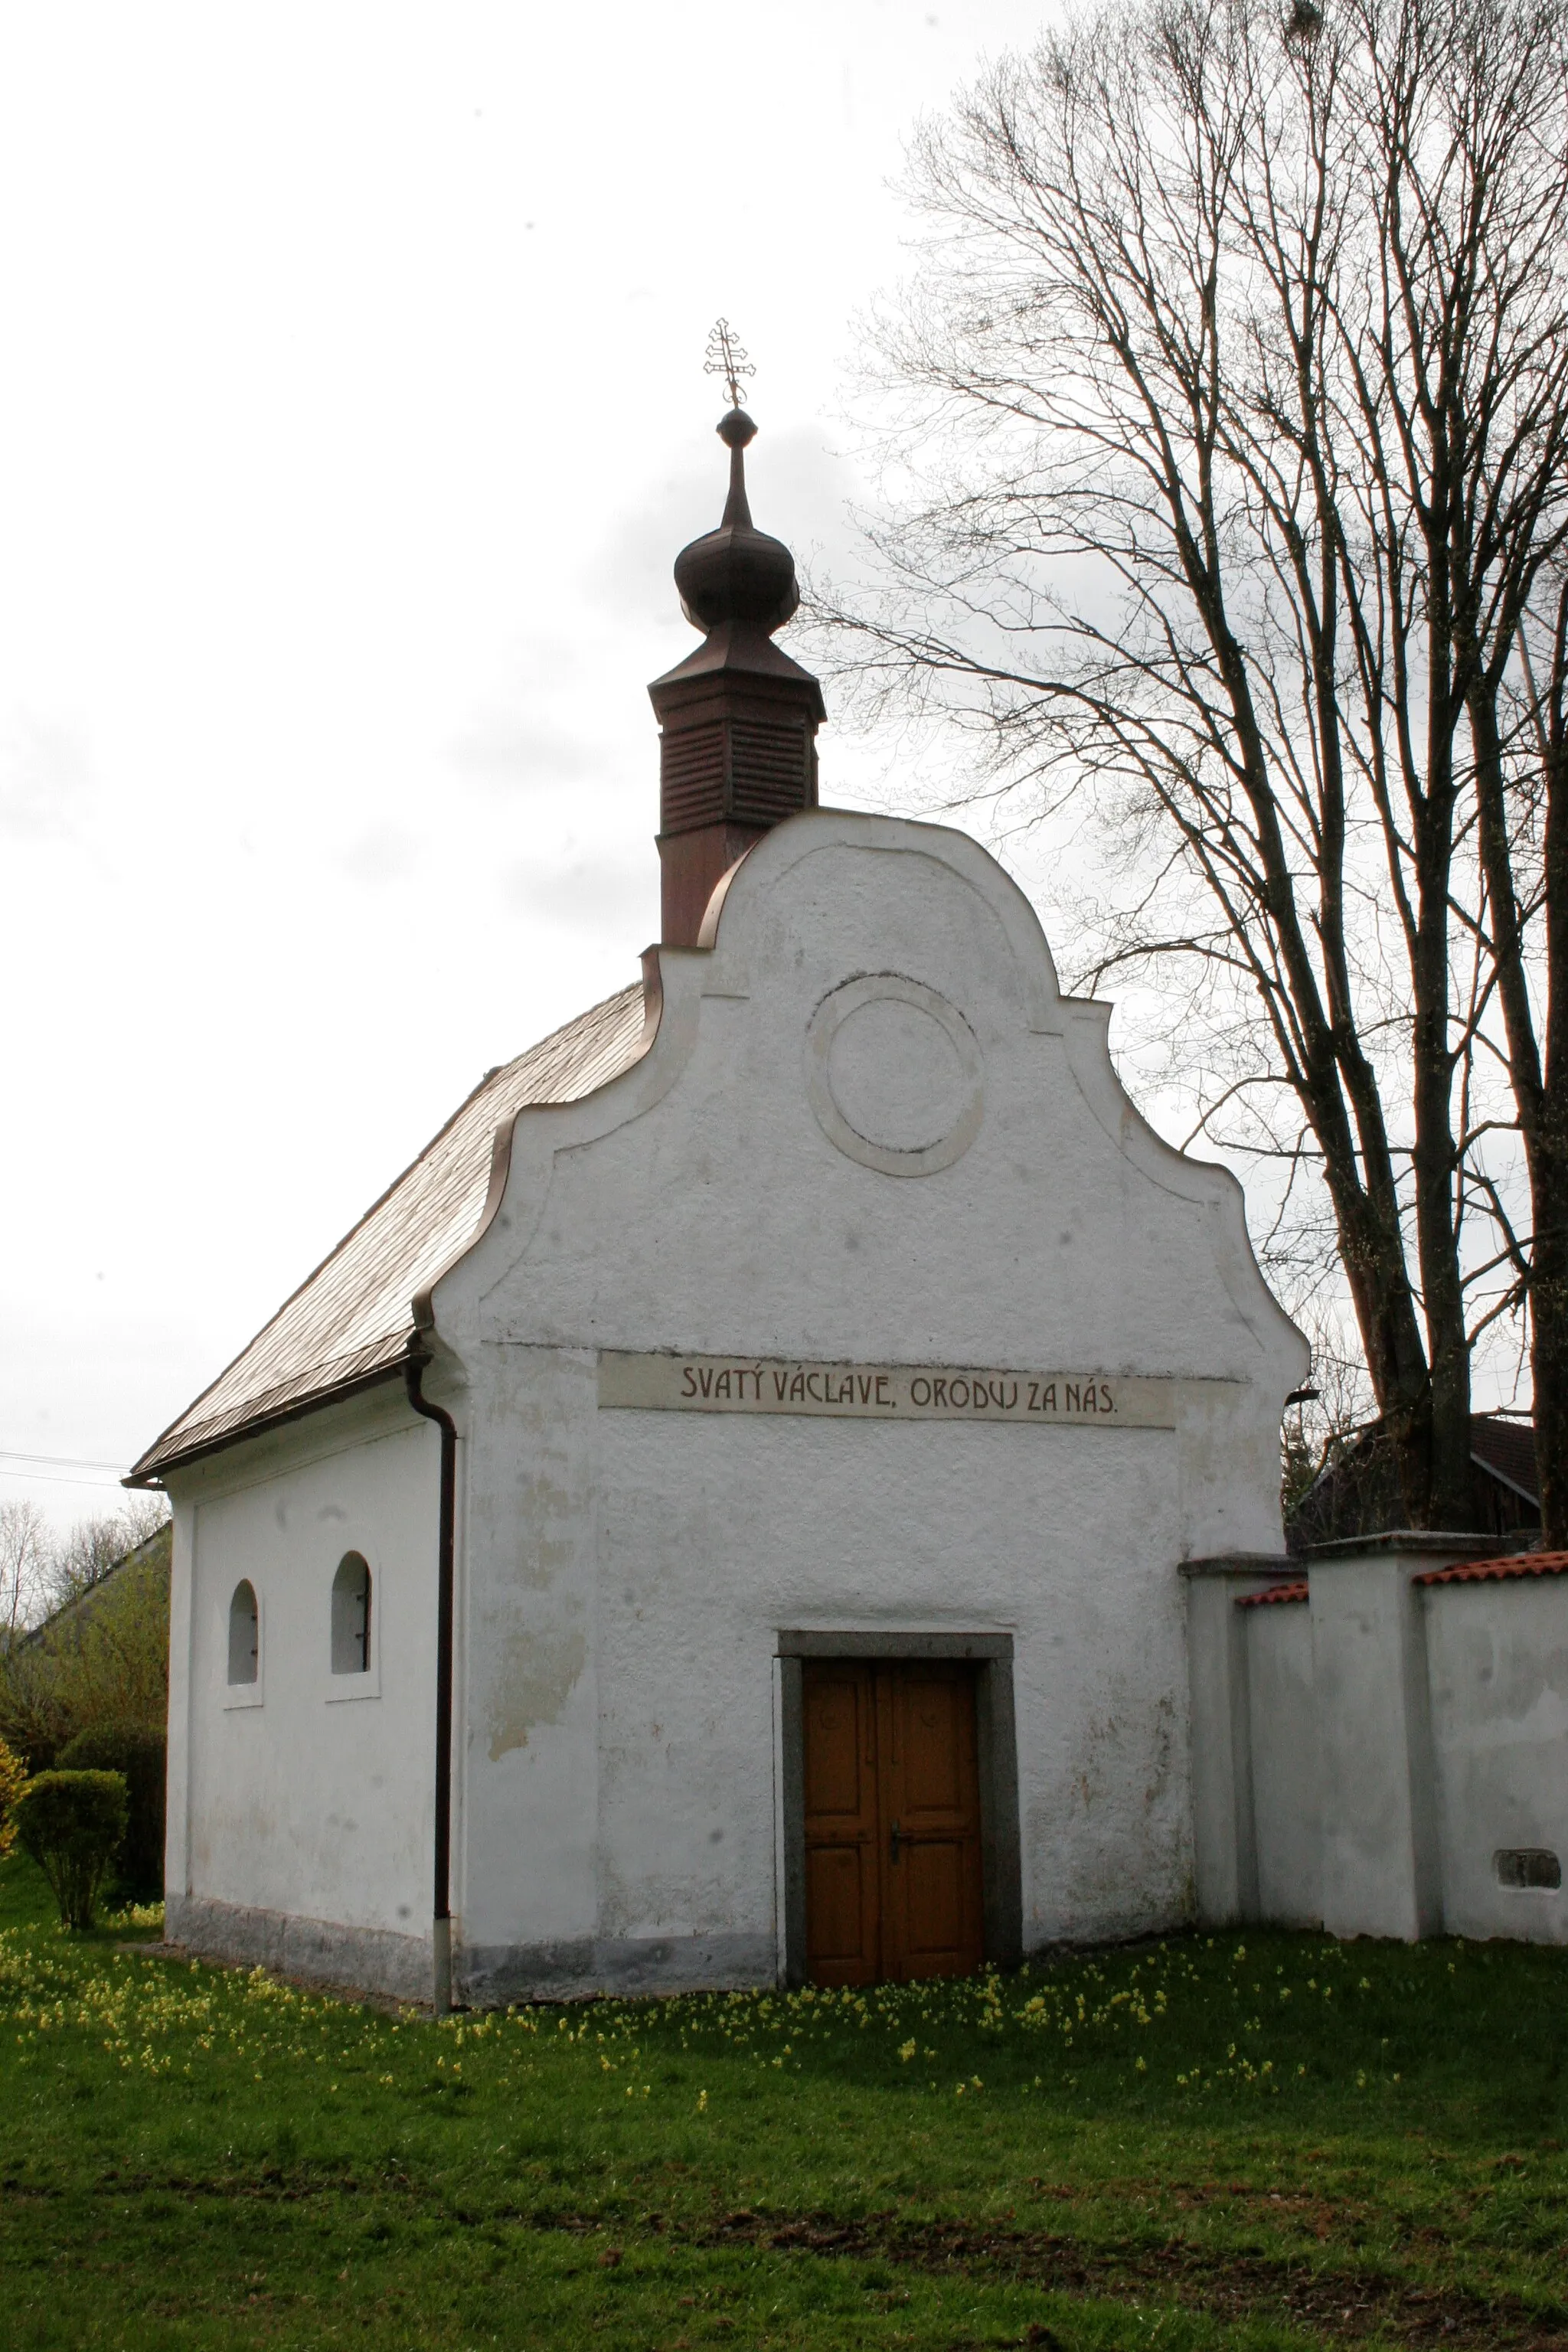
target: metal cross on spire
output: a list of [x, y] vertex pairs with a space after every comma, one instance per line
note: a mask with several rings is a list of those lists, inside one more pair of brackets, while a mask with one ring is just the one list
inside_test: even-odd
[[732, 406], [738, 409], [742, 406], [742, 380], [754, 375], [754, 367], [726, 319], [721, 318], [715, 324], [710, 335], [705, 355], [704, 373], [724, 377]]

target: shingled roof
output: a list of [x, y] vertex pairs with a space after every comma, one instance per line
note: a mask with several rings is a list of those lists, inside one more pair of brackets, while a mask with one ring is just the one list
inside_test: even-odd
[[1496, 1414], [1473, 1414], [1471, 1421], [1472, 1457], [1532, 1505], [1539, 1506], [1539, 1485], [1533, 1425], [1530, 1420]]
[[[1287, 1549], [1299, 1558], [1317, 1545], [1400, 1528], [1406, 1513], [1399, 1489], [1394, 1453], [1383, 1423], [1378, 1420], [1337, 1440], [1308, 1490], [1292, 1507], [1287, 1521]], [[1527, 1536], [1541, 1525], [1533, 1426], [1528, 1417], [1497, 1412], [1470, 1415], [1471, 1500], [1467, 1524], [1500, 1540]]]
[[366, 1213], [232, 1363], [159, 1437], [132, 1469], [127, 1484], [152, 1485], [167, 1468], [311, 1406], [386, 1377], [404, 1357], [414, 1329], [413, 1301], [458, 1257], [475, 1233], [489, 1192], [494, 1135], [521, 1108], [580, 1100], [626, 1070], [645, 1049], [645, 997], [639, 982], [602, 1002], [485, 1078], [416, 1160]]

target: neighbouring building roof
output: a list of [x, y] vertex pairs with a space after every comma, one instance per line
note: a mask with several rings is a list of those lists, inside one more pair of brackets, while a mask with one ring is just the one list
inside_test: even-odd
[[488, 1195], [495, 1133], [523, 1107], [577, 1101], [613, 1080], [639, 1058], [645, 1037], [645, 995], [639, 982], [603, 1002], [485, 1077], [417, 1158], [366, 1213], [232, 1363], [161, 1435], [134, 1465], [127, 1483], [151, 1485], [170, 1466], [272, 1422], [388, 1376], [405, 1355], [414, 1329], [413, 1303], [460, 1254], [475, 1232]]
[[1531, 1421], [1492, 1414], [1479, 1414], [1471, 1417], [1471, 1457], [1534, 1507], [1540, 1506], [1533, 1424]]
[[14, 1647], [19, 1651], [39, 1644], [73, 1622], [79, 1625], [90, 1621], [105, 1597], [126, 1572], [154, 1565], [167, 1572], [172, 1556], [172, 1524], [167, 1520], [115, 1560], [95, 1580], [70, 1595], [37, 1625], [17, 1635]]
[[1418, 1575], [1414, 1581], [1422, 1585], [1501, 1580], [1568, 1573], [1568, 1551], [1545, 1551], [1535, 1553], [1518, 1554], [1486, 1561], [1468, 1561]]
[[[1287, 1525], [1287, 1549], [1299, 1556], [1321, 1543], [1349, 1539], [1402, 1527], [1405, 1514], [1394, 1458], [1381, 1423], [1373, 1423], [1337, 1442], [1311, 1486], [1293, 1507]], [[1470, 1417], [1472, 1496], [1469, 1526], [1500, 1542], [1525, 1536], [1541, 1525], [1532, 1423], [1527, 1418], [1479, 1412]]]

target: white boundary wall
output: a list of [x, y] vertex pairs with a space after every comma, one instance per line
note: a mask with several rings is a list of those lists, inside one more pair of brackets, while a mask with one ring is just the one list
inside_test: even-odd
[[[1492, 1549], [1485, 1540], [1394, 1535], [1314, 1554], [1306, 1570], [1306, 1601], [1257, 1601], [1266, 1583], [1261, 1561], [1197, 1563], [1190, 1589], [1194, 1730], [1230, 1760], [1223, 1785], [1196, 1820], [1204, 1914], [1215, 1922], [1248, 1919], [1408, 1939], [1441, 1932], [1568, 1943], [1568, 1575], [1549, 1570], [1435, 1582], [1434, 1572]], [[1557, 1874], [1558, 1885], [1517, 1883]]]
[[1568, 1943], [1568, 1892], [1500, 1885], [1495, 1859], [1499, 1853], [1551, 1853], [1568, 1864], [1568, 1575], [1430, 1586], [1423, 1593], [1431, 1697], [1431, 1719], [1445, 1927], [1458, 1934]]

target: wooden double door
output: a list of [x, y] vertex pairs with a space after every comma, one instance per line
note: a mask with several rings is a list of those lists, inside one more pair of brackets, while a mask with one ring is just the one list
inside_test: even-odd
[[806, 1968], [812, 1981], [838, 1985], [964, 1973], [979, 1969], [984, 1959], [983, 1884], [975, 1680], [973, 1667], [959, 1661], [887, 1662], [810, 1660], [803, 1667]]

